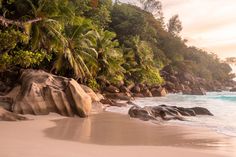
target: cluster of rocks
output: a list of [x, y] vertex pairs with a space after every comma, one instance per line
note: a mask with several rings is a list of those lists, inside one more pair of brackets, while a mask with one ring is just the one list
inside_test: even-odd
[[236, 92], [236, 87], [232, 87], [230, 90], [230, 92]]
[[60, 114], [64, 116], [76, 116], [85, 117], [91, 114], [91, 113], [98, 112], [103, 110], [103, 106], [100, 102], [101, 99], [104, 99], [102, 95], [93, 93], [93, 90], [86, 86], [78, 84], [75, 80], [50, 74], [45, 72], [41, 70], [22, 70], [18, 82], [11, 91], [6, 94], [4, 90], [4, 95], [0, 96], [0, 119], [5, 120], [24, 120], [24, 118], [16, 114], [23, 114], [44, 115], [53, 112]]
[[138, 118], [145, 121], [152, 120], [179, 120], [183, 121], [186, 119], [183, 117], [187, 116], [191, 116], [204, 115], [213, 116], [213, 115], [208, 109], [200, 107], [188, 108], [186, 108], [174, 106], [161, 105], [159, 106], [147, 106], [142, 108], [136, 105], [134, 105], [134, 106], [130, 108], [128, 114], [129, 112], [130, 117], [134, 118]]
[[[134, 106], [129, 111], [130, 117], [139, 118], [145, 120], [160, 118], [164, 120], [169, 120], [173, 119], [184, 120], [184, 116], [208, 115], [212, 115], [207, 109], [198, 107], [192, 108], [184, 108], [173, 106], [168, 106], [164, 105], [153, 107], [147, 107], [141, 108], [131, 102], [134, 97], [158, 97], [167, 95], [167, 90], [171, 92], [182, 92], [185, 94], [190, 94], [201, 95], [205, 94], [205, 90], [203, 88], [203, 84], [204, 80], [197, 79], [187, 73], [181, 75], [178, 73], [165, 67], [162, 72], [162, 76], [167, 80], [165, 86], [150, 86], [143, 84], [133, 84], [125, 86], [124, 83], [115, 86], [104, 80], [99, 83], [104, 87], [102, 95], [98, 93], [94, 93], [94, 91], [88, 87], [77, 83], [74, 79], [53, 75], [41, 70], [22, 70], [18, 73], [3, 74], [9, 77], [1, 77], [1, 79], [5, 78], [6, 80], [0, 80], [0, 120], [25, 120], [26, 118], [18, 114], [23, 114], [44, 115], [53, 112], [66, 116], [74, 116], [85, 117], [91, 114], [103, 111], [106, 105], [113, 106], [123, 107], [129, 104]], [[120, 102], [116, 100], [124, 100], [127, 102]]]
[[104, 93], [105, 97], [113, 99], [128, 100], [128, 101], [133, 99], [133, 97], [157, 97], [166, 96], [167, 92], [167, 91], [164, 87], [160, 86], [150, 86], [143, 84], [134, 84], [127, 86], [123, 85], [117, 86], [110, 84], [108, 84], [103, 90], [103, 95]]
[[235, 83], [234, 81], [228, 82], [227, 82], [224, 84], [218, 81], [214, 81], [210, 82], [203, 78], [197, 77], [188, 72], [184, 71], [179, 72], [174, 70], [171, 65], [167, 65], [169, 66], [164, 67], [161, 72], [161, 76], [166, 80], [166, 82], [164, 86], [169, 92], [173, 93], [177, 93], [182, 92], [183, 94], [194, 95], [205, 95], [206, 93], [206, 91], [213, 92], [220, 92], [223, 90], [227, 90], [226, 87], [229, 86], [233, 87]]

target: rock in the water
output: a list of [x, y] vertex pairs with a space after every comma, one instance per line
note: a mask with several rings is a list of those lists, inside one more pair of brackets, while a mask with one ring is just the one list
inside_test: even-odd
[[158, 120], [158, 118], [161, 118], [163, 120], [181, 120], [181, 121], [185, 120], [184, 116], [188, 116], [205, 115], [213, 116], [213, 115], [210, 111], [205, 108], [199, 107], [190, 108], [186, 108], [174, 106], [161, 105], [157, 106], [147, 106], [142, 108], [136, 105], [132, 106], [134, 107], [131, 107], [128, 113], [129, 113], [130, 117], [135, 118], [139, 118], [139, 119], [147, 121], [148, 120]]
[[208, 109], [201, 107], [193, 107], [195, 108], [190, 108], [190, 110], [192, 110], [198, 115], [206, 115], [213, 116], [213, 115]]
[[156, 118], [146, 110], [140, 107], [135, 105], [136, 106], [131, 107], [128, 112], [128, 113], [130, 116], [130, 117], [134, 118], [138, 118], [145, 121], [152, 120], [156, 120]]
[[[87, 88], [84, 90], [75, 80], [53, 75], [40, 70], [22, 70], [19, 82], [19, 86], [17, 86], [9, 93], [5, 97], [10, 98], [12, 102], [11, 109], [14, 113], [19, 114], [32, 114], [37, 115], [48, 114], [49, 112], [53, 112], [58, 113], [65, 116], [72, 116], [77, 115], [81, 117], [85, 117], [89, 115], [92, 108], [92, 100], [90, 96], [91, 95], [95, 95]], [[94, 100], [98, 99], [94, 96], [93, 99]], [[88, 94], [84, 91], [86, 90]], [[1, 105], [1, 98], [0, 103]]]

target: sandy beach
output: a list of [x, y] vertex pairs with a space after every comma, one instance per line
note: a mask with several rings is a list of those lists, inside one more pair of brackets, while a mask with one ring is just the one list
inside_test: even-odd
[[111, 156], [116, 157], [120, 156], [139, 157], [147, 156], [178, 157], [235, 157], [235, 139], [218, 134], [208, 129], [184, 126], [178, 126], [158, 124], [131, 119], [127, 116], [113, 113], [106, 112], [101, 114], [95, 115], [85, 119], [77, 118], [66, 118], [54, 114], [47, 116], [27, 116], [34, 120], [19, 122], [0, 122], [0, 143], [1, 141], [0, 154], [1, 157], [83, 157], [90, 157], [94, 156], [99, 157]]

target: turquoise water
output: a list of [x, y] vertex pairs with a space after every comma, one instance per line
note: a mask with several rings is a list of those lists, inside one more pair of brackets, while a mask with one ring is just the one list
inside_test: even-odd
[[[232, 92], [214, 92], [210, 93], [206, 93], [208, 94], [205, 96], [197, 96], [187, 95], [175, 94], [171, 94], [166, 97], [158, 98], [151, 98], [139, 99], [135, 102], [141, 106], [149, 105], [152, 106], [163, 104], [180, 106], [185, 107], [192, 107], [197, 106], [204, 107], [210, 110], [214, 115], [214, 117], [204, 116], [191, 117], [189, 118], [189, 122], [185, 122], [184, 123], [185, 124], [192, 125], [209, 127], [221, 133], [223, 133], [230, 136], [236, 136], [236, 93]], [[179, 122], [177, 123], [182, 123], [184, 122]]]
[[[236, 138], [236, 93], [230, 92], [220, 92], [222, 93], [215, 92], [211, 92], [204, 96], [180, 95], [182, 94], [169, 94], [169, 95], [165, 97], [155, 98], [140, 98], [135, 100], [135, 103], [141, 106], [154, 106], [164, 104], [169, 105], [173, 105], [185, 107], [193, 107], [197, 106], [204, 107], [210, 110], [214, 115], [213, 117], [209, 116], [207, 116], [187, 117], [189, 121], [185, 122], [173, 121], [175, 123], [189, 125], [208, 127], [213, 129], [217, 131], [218, 132], [231, 136], [235, 136]], [[120, 108], [111, 108], [110, 111], [118, 112], [127, 114], [128, 110], [128, 108], [124, 109]]]

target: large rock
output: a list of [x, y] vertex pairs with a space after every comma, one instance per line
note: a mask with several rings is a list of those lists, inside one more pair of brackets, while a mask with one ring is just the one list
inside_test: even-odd
[[92, 89], [87, 86], [83, 85], [81, 85], [82, 89], [91, 97], [93, 103], [94, 102], [99, 102], [102, 98], [103, 100], [103, 96], [98, 93], [97, 95]]
[[171, 75], [170, 77], [169, 75], [169, 80], [174, 83], [179, 82], [178, 78], [175, 76]]
[[129, 88], [125, 87], [126, 86], [121, 86], [120, 89], [121, 92], [126, 93], [130, 93], [130, 92]]
[[128, 93], [105, 93], [105, 96], [108, 98], [122, 100], [127, 100], [127, 101], [132, 99], [132, 96]]
[[204, 89], [200, 87], [194, 87], [196, 88], [192, 88], [192, 95], [206, 95], [206, 93], [205, 89]]
[[134, 106], [129, 109], [128, 113], [130, 116], [130, 117], [134, 118], [138, 118], [145, 121], [152, 120], [156, 120], [156, 118], [147, 110], [143, 108], [139, 107], [135, 105], [136, 106]]
[[101, 103], [106, 104], [111, 106], [122, 107], [126, 107], [127, 105], [127, 103], [118, 102], [115, 100], [109, 99], [105, 98], [107, 99], [103, 99], [102, 98]]
[[131, 91], [134, 93], [140, 93], [141, 91], [141, 87], [140, 89], [139, 85], [135, 85], [132, 89]]
[[0, 93], [3, 93], [9, 88], [5, 85], [6, 84], [1, 81], [0, 82]]
[[165, 85], [164, 86], [168, 91], [173, 92], [175, 91], [176, 87], [177, 86], [173, 83], [169, 81], [166, 81]]
[[133, 82], [127, 85], [126, 86], [130, 91], [135, 85]]
[[175, 87], [176, 85], [176, 90], [179, 91], [183, 91], [185, 88], [183, 84], [176, 84]]
[[72, 116], [77, 115], [81, 117], [85, 117], [89, 115], [91, 111], [92, 107], [92, 100], [94, 101], [99, 100], [90, 89], [83, 87], [74, 80], [63, 77], [53, 75], [40, 70], [22, 70], [21, 75], [18, 86], [14, 87], [12, 91], [6, 95], [0, 98], [0, 105], [3, 103], [10, 105], [10, 111], [17, 114], [29, 114], [40, 115], [47, 114], [51, 112], [58, 113], [65, 116]]
[[10, 97], [0, 97], [0, 107], [1, 107], [7, 110], [11, 110], [12, 105], [13, 101], [14, 100]]
[[13, 121], [22, 120], [26, 120], [28, 119], [24, 117], [14, 113], [10, 112], [6, 110], [2, 107], [0, 107], [0, 121]]
[[236, 92], [236, 87], [234, 87], [230, 89], [230, 92]]
[[105, 98], [104, 97], [101, 93], [100, 93], [96, 93], [97, 96], [100, 101]]
[[157, 88], [153, 88], [152, 87], [151, 92], [154, 97], [160, 97], [168, 95], [167, 94], [167, 92], [165, 88], [161, 87]]
[[181, 121], [185, 120], [185, 116], [207, 115], [212, 116], [214, 115], [210, 112], [210, 111], [205, 108], [199, 107], [190, 108], [186, 108], [174, 106], [161, 105], [159, 106], [147, 106], [142, 108], [136, 105], [132, 106], [128, 112], [130, 116], [130, 117], [135, 118], [139, 118], [139, 119], [147, 121], [148, 120], [181, 120]]
[[119, 89], [116, 87], [112, 85], [111, 85], [107, 87], [106, 86], [105, 91], [112, 93], [119, 93]]
[[[92, 100], [91, 98], [83, 89], [76, 81], [72, 79], [72, 80], [69, 81], [69, 84], [67, 88], [66, 89], [65, 97], [64, 98], [64, 93], [61, 94], [64, 99], [64, 101], [62, 101], [62, 107], [64, 103], [69, 116], [73, 114], [70, 113], [71, 110], [73, 112], [71, 109], [71, 105], [75, 108], [74, 112], [81, 117], [85, 117], [85, 116], [89, 115], [90, 112], [92, 108]], [[69, 96], [69, 99], [67, 99], [68, 98]], [[66, 98], [67, 100], [66, 102]], [[69, 101], [69, 105], [68, 103]]]
[[190, 108], [190, 110], [193, 110], [196, 114], [197, 115], [208, 115], [213, 116], [213, 115], [208, 109], [201, 107], [193, 107], [195, 108]]
[[106, 87], [110, 85], [111, 83], [104, 77], [100, 77], [96, 78], [97, 83], [102, 87]]
[[112, 106], [115, 102], [116, 101], [111, 99], [105, 98], [100, 101], [102, 104], [107, 104]]
[[183, 91], [182, 93], [186, 95], [206, 95], [206, 93], [205, 89], [204, 89], [200, 87], [194, 87], [192, 88], [188, 88], [184, 90]]
[[187, 81], [191, 83], [195, 83], [196, 82], [196, 78], [191, 74], [186, 72], [182, 72], [184, 73], [179, 74], [180, 81], [182, 82]]
[[153, 96], [149, 89], [144, 89], [143, 88], [142, 93], [145, 97], [152, 97]]
[[136, 97], [140, 97], [141, 98], [145, 96], [141, 93], [134, 93], [133, 96]]

